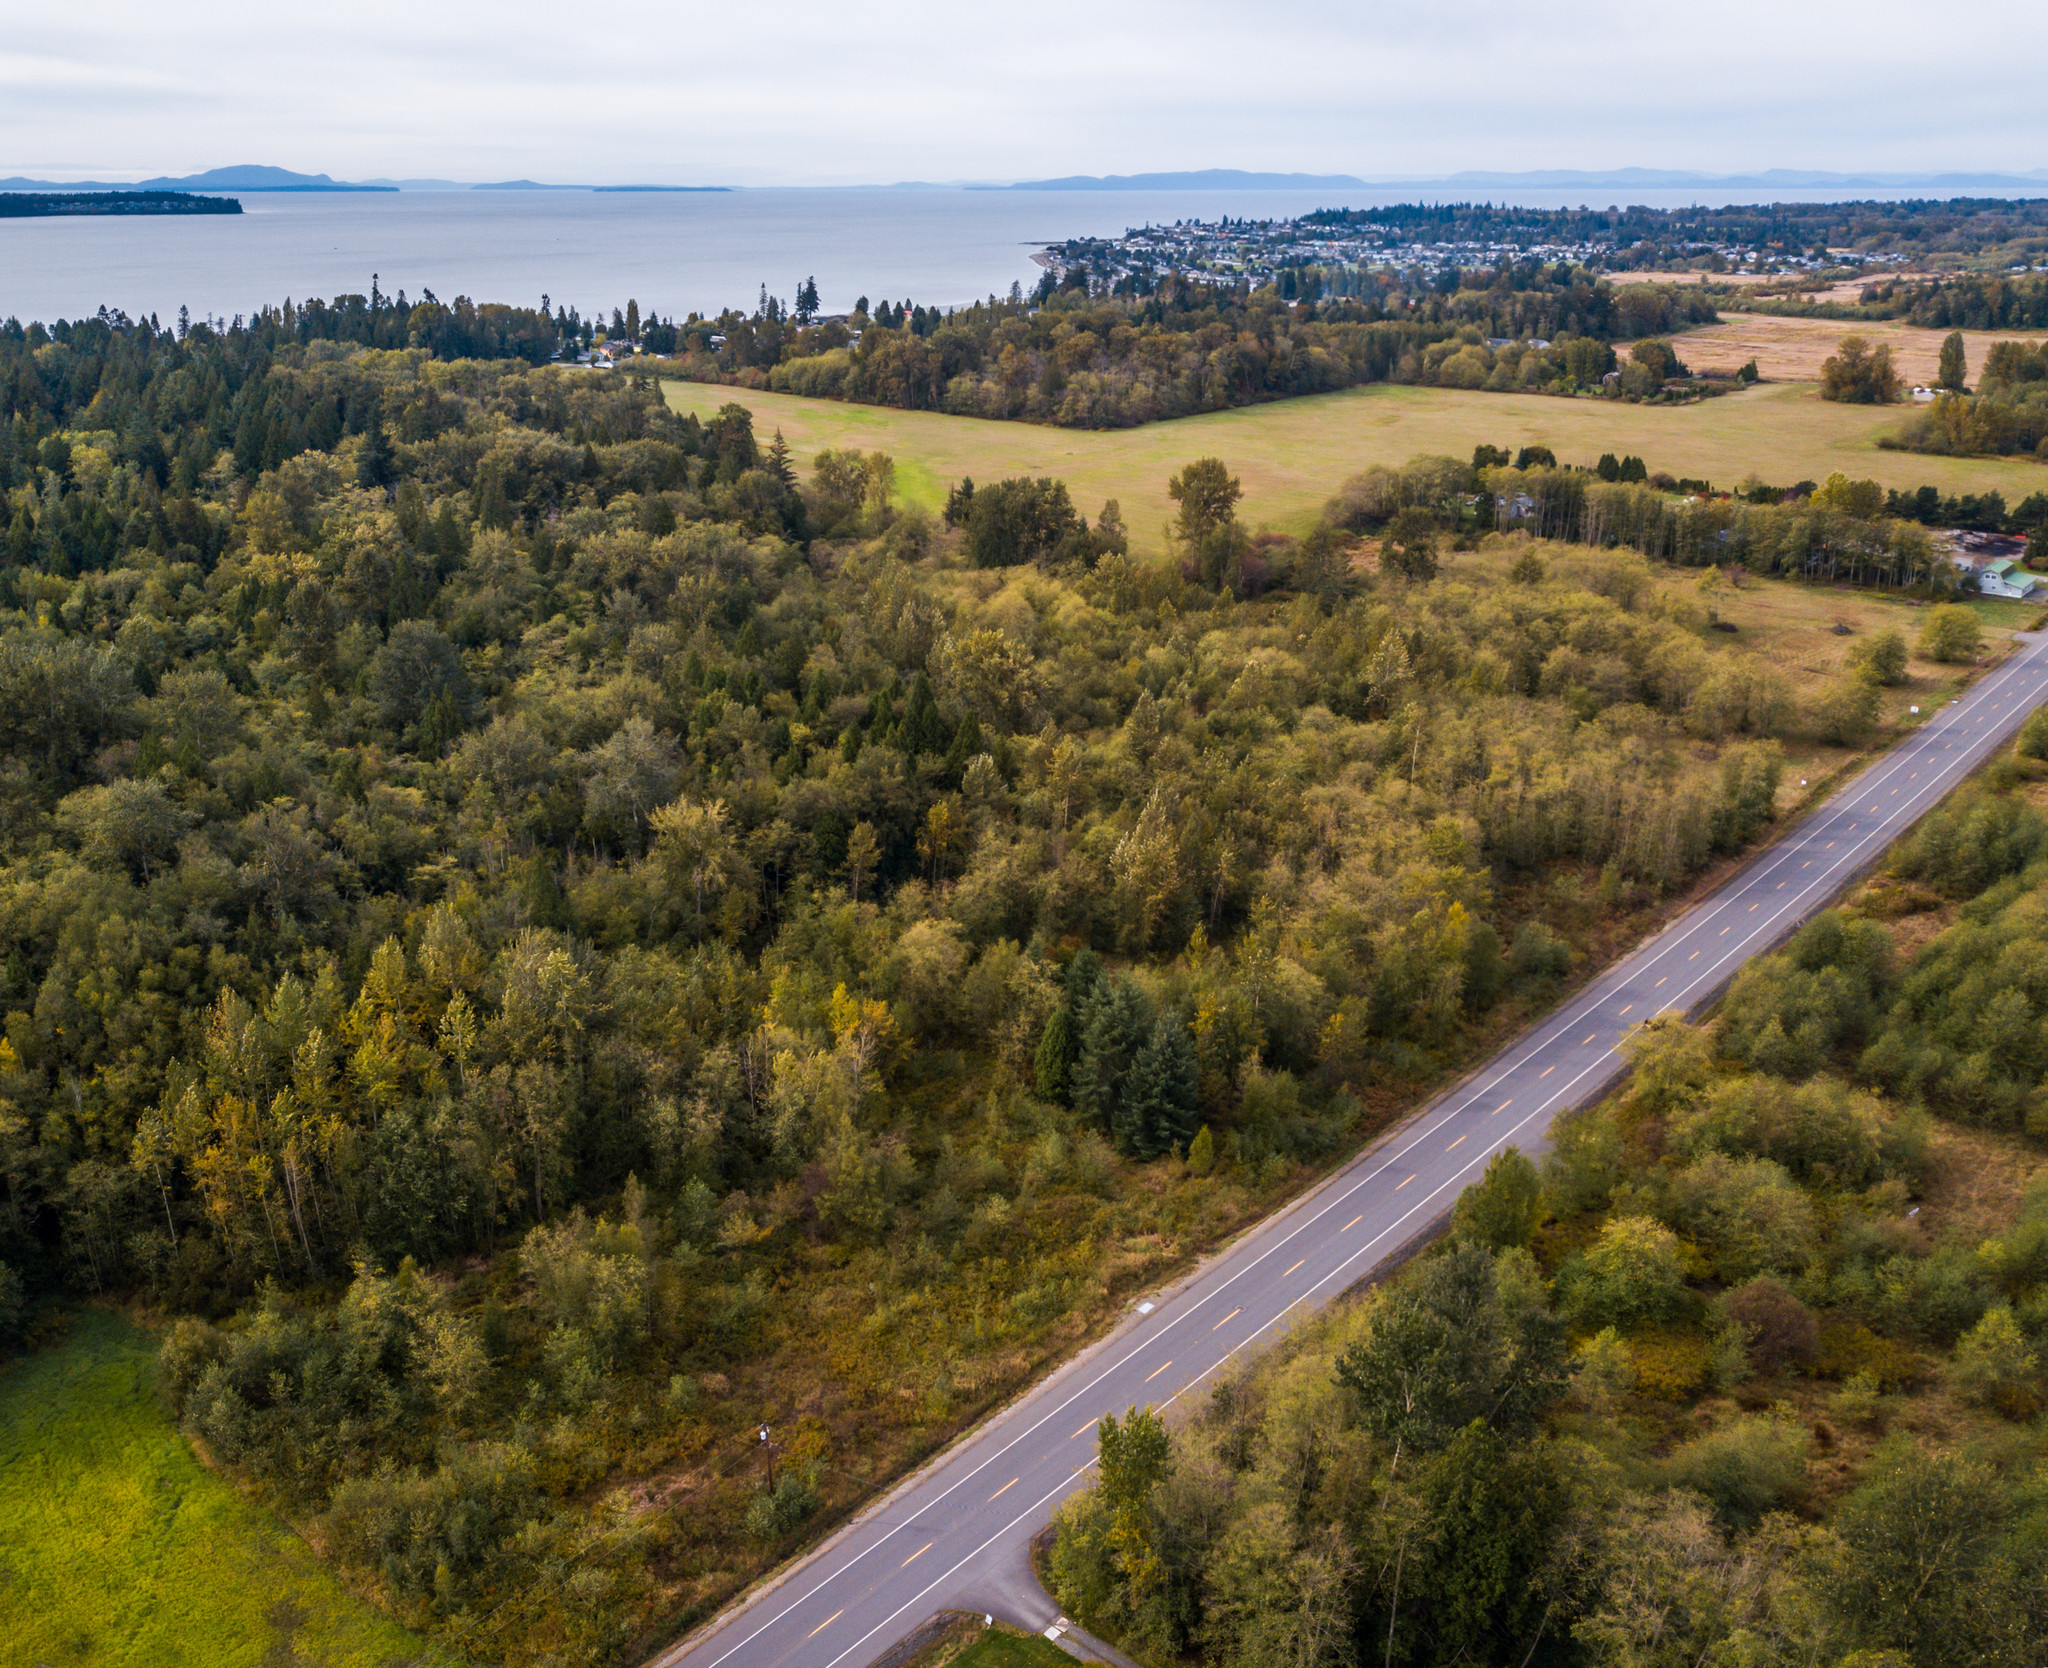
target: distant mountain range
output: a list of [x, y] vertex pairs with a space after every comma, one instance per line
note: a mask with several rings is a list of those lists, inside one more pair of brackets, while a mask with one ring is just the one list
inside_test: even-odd
[[[1013, 182], [903, 183], [899, 188], [1074, 192], [1264, 190], [1335, 192], [1400, 189], [1462, 196], [1489, 190], [1626, 191], [1630, 190], [1809, 191], [1919, 190], [1953, 195], [1981, 191], [2048, 193], [2048, 167], [2019, 172], [1853, 173], [1787, 169], [1731, 174], [1640, 168], [1608, 170], [1464, 171], [1447, 175], [1367, 179], [1356, 175], [1267, 172], [1221, 169], [1098, 176], [1081, 175]], [[56, 181], [15, 177], [0, 179], [0, 192], [176, 191], [223, 192], [559, 191], [681, 193], [723, 192], [732, 188], [715, 186], [553, 184], [524, 179], [489, 182], [464, 182], [438, 178], [380, 178], [354, 182], [263, 165], [243, 165], [137, 181]]]
[[1229, 169], [1100, 176], [1071, 176], [968, 189], [1064, 191], [1132, 191], [1242, 189], [1339, 190], [1432, 187], [1464, 191], [1487, 188], [1532, 189], [1781, 189], [1919, 189], [1946, 191], [2033, 189], [2048, 193], [2048, 167], [2022, 173], [1960, 172], [1933, 174], [1853, 173], [1776, 169], [1746, 174], [1717, 175], [1691, 171], [1625, 168], [1605, 171], [1547, 170], [1516, 172], [1464, 171], [1445, 176], [1419, 176], [1368, 180], [1357, 176], [1249, 172]]
[[133, 182], [70, 181], [56, 182], [15, 177], [0, 179], [0, 191], [129, 191], [344, 192], [395, 190], [395, 184], [338, 182], [325, 174], [309, 175], [262, 165], [239, 165], [178, 177], [164, 176]]
[[730, 188], [711, 186], [619, 185], [545, 185], [528, 179], [477, 184], [429, 178], [338, 181], [326, 174], [305, 174], [263, 165], [239, 165], [178, 177], [163, 176], [134, 182], [71, 181], [57, 182], [16, 176], [0, 180], [0, 191], [27, 192], [117, 192], [140, 191], [257, 192], [389, 192], [403, 190], [538, 190], [622, 192], [721, 192]]
[[1018, 182], [1005, 186], [968, 186], [974, 189], [1061, 191], [1145, 191], [1191, 189], [1341, 189], [1364, 186], [1366, 182], [1350, 175], [1318, 175], [1303, 173], [1263, 173], [1226, 169], [1213, 169], [1200, 171], [1100, 176], [1069, 176], [1052, 179]]

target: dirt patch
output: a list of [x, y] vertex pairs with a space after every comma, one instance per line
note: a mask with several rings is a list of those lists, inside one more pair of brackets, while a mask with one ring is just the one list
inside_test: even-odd
[[1901, 965], [1910, 961], [1930, 942], [1954, 923], [1957, 913], [1956, 905], [1948, 904], [1936, 909], [1909, 915], [1892, 922], [1890, 928], [1897, 958]]

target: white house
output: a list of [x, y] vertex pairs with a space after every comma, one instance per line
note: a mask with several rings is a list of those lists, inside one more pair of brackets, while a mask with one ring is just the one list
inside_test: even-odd
[[1978, 571], [1979, 589], [1984, 595], [2032, 600], [2041, 591], [2040, 581], [2009, 558], [2001, 558], [1984, 564]]

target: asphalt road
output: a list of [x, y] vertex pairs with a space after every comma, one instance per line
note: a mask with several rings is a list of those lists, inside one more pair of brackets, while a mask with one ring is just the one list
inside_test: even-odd
[[1690, 1011], [1719, 992], [1737, 970], [1818, 910], [2008, 737], [2048, 692], [2048, 638], [2022, 637], [2008, 661], [1852, 780], [1708, 897], [1678, 917], [1456, 1087], [1305, 1196], [1247, 1232], [1175, 1286], [1142, 1301], [1118, 1328], [898, 1487], [766, 1589], [658, 1658], [655, 1668], [862, 1668], [937, 1609], [981, 1611], [1039, 1630], [1062, 1620], [1030, 1571], [1027, 1546], [1065, 1495], [1086, 1485], [1094, 1460], [1096, 1423], [1104, 1413], [1198, 1394], [1221, 1366], [1282, 1328], [1296, 1311], [1322, 1305], [1355, 1284], [1439, 1219], [1495, 1152], [1511, 1143], [1534, 1152], [1556, 1114], [1594, 1098], [1623, 1068], [1615, 1045], [1632, 1026], [1663, 1010]]

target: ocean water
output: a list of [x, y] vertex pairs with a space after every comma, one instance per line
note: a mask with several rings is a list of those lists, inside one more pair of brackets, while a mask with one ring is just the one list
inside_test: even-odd
[[[1049, 242], [1181, 219], [1280, 218], [1327, 206], [1361, 207], [1440, 194], [1412, 186], [1395, 191], [1342, 193], [1282, 191], [974, 191], [940, 188], [748, 190], [714, 194], [452, 191], [348, 194], [244, 194], [242, 216], [0, 220], [0, 318], [53, 320], [92, 314], [103, 305], [169, 322], [183, 305], [196, 316], [232, 317], [281, 300], [368, 292], [373, 273], [386, 291], [534, 305], [543, 297], [605, 315], [630, 299], [666, 316], [754, 306], [763, 285], [787, 301], [805, 276], [815, 276], [827, 312], [848, 310], [859, 296], [952, 306], [1037, 281], [1030, 253]], [[1534, 207], [1578, 203], [1585, 192], [1488, 193]], [[1698, 201], [1697, 191], [1637, 191], [1627, 197], [1656, 207]]]

